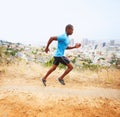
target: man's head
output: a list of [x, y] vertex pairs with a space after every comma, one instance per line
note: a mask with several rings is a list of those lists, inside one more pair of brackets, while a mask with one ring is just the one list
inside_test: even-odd
[[67, 35], [72, 35], [73, 31], [73, 26], [71, 24], [67, 24], [69, 25], [66, 25], [65, 30]]

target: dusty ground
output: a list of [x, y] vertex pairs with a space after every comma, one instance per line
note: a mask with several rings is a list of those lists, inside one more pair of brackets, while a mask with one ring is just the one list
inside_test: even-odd
[[120, 117], [120, 71], [118, 70], [114, 70], [114, 69], [107, 71], [108, 70], [103, 70], [98, 73], [94, 73], [89, 71], [74, 71], [72, 72], [67, 76], [65, 78], [66, 85], [64, 86], [60, 85], [56, 80], [56, 76], [57, 77], [64, 71], [58, 69], [50, 76], [47, 82], [47, 87], [44, 87], [41, 82], [40, 79], [49, 68], [45, 68], [38, 64], [30, 63], [32, 64], [27, 64], [27, 65], [22, 62], [21, 63], [7, 66], [0, 66], [0, 117]]

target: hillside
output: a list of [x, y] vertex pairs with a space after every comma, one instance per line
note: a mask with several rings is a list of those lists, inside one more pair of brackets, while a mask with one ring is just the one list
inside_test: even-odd
[[49, 68], [37, 63], [37, 64], [33, 62], [29, 63], [23, 61], [9, 65], [0, 66], [0, 117], [74, 117], [119, 117], [120, 113], [120, 76], [120, 71], [116, 69], [109, 70], [109, 79], [107, 73], [104, 69], [102, 72], [83, 71], [79, 71], [74, 70], [68, 75], [65, 78], [66, 85], [64, 87], [56, 81], [56, 77], [63, 72], [64, 69], [57, 69], [49, 78], [47, 82], [47, 87], [44, 87], [41, 82], [40, 79]]

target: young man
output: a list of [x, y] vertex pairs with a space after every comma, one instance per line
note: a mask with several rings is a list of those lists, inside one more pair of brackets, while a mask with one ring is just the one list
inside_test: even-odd
[[58, 41], [58, 43], [56, 51], [54, 55], [54, 60], [53, 65], [43, 78], [41, 79], [45, 87], [46, 85], [46, 80], [49, 75], [56, 69], [59, 64], [60, 63], [61, 63], [67, 66], [67, 68], [63, 74], [57, 79], [62, 85], [65, 85], [65, 83], [63, 79], [73, 68], [73, 67], [69, 60], [64, 56], [64, 51], [67, 49], [71, 49], [78, 48], [82, 45], [79, 43], [78, 43], [74, 46], [73, 47], [69, 46], [70, 40], [68, 37], [70, 35], [72, 35], [73, 31], [73, 26], [70, 24], [68, 24], [65, 28], [65, 33], [59, 36], [55, 36], [50, 38], [45, 49], [46, 54], [49, 50], [49, 45], [50, 45], [52, 41]]

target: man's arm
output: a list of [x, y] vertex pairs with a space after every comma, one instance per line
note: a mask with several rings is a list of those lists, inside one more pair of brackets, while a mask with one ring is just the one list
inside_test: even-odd
[[50, 37], [50, 38], [47, 43], [47, 45], [45, 49], [45, 51], [47, 54], [49, 50], [49, 46], [52, 42], [53, 41], [57, 41], [57, 36], [53, 36], [55, 37]]
[[76, 43], [75, 46], [69, 46], [65, 49], [71, 49], [78, 48], [82, 45], [80, 43]]

